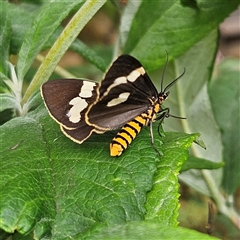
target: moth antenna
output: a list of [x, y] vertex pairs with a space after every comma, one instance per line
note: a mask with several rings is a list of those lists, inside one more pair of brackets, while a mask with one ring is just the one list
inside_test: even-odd
[[168, 89], [171, 88], [172, 84], [173, 85], [185, 74], [186, 70], [185, 67], [181, 75], [179, 76], [175, 79], [169, 84], [167, 85], [163, 91], [164, 93], [167, 92]]
[[167, 66], [168, 62], [168, 53], [165, 49], [166, 53], [166, 60], [163, 71], [162, 75], [161, 84], [161, 93], [163, 89], [163, 83], [164, 79]]

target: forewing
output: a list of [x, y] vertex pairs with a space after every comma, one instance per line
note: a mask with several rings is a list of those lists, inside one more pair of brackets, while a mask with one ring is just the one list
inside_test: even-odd
[[[145, 70], [139, 61], [133, 57], [129, 55], [120, 55], [110, 67], [105, 76], [102, 82], [100, 83], [99, 94], [100, 100], [105, 94], [106, 96], [106, 91], [115, 86], [119, 86], [121, 82], [125, 82], [124, 76], [125, 78], [127, 77], [131, 80], [127, 82], [129, 87], [130, 87], [131, 84], [131, 88], [137, 90], [135, 91], [141, 92], [146, 96], [150, 97], [154, 96], [158, 94], [156, 89], [151, 80], [145, 71]], [[138, 78], [138, 76], [143, 76], [143, 78]], [[121, 89], [119, 89], [119, 93], [121, 93]]]
[[148, 99], [157, 98], [158, 94], [156, 89], [151, 80], [140, 63], [134, 58], [128, 55], [122, 55], [111, 66], [104, 79], [100, 84], [99, 90], [99, 99], [88, 109], [86, 118], [89, 125], [91, 125], [101, 129], [114, 129], [119, 127], [139, 115], [150, 107], [151, 103]]

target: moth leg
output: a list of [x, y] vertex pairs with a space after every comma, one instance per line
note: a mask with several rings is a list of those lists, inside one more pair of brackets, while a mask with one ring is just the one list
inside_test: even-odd
[[152, 123], [154, 122], [150, 121], [150, 126], [149, 124], [150, 130], [150, 132], [151, 142], [154, 149], [158, 154], [160, 157], [162, 155], [157, 148], [154, 141], [154, 137], [152, 125]]
[[158, 132], [159, 136], [163, 136], [162, 135], [160, 132], [160, 127], [163, 122], [164, 118], [168, 118], [170, 116], [169, 111], [170, 113], [170, 109], [168, 108], [166, 108], [161, 111], [161, 115], [156, 118], [156, 120], [159, 120], [158, 127]]

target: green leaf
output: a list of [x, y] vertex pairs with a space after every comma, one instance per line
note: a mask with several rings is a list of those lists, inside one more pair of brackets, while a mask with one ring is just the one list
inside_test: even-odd
[[[187, 69], [185, 73], [175, 85], [171, 87], [168, 99], [164, 102], [164, 106], [170, 108], [170, 113], [175, 116], [186, 117], [186, 119], [181, 120], [171, 117], [165, 120], [164, 127], [165, 131], [191, 132], [199, 132], [198, 125], [196, 122], [192, 123], [192, 119], [193, 111], [199, 110], [203, 102], [195, 102], [197, 97], [204, 87], [207, 81], [211, 76], [211, 70], [214, 62], [218, 38], [218, 31], [213, 31], [205, 38], [192, 47], [192, 48], [179, 58], [168, 64], [164, 79], [164, 86], [166, 86], [183, 72], [184, 68]], [[155, 80], [155, 85], [159, 88], [162, 74], [161, 72], [154, 72], [154, 75], [150, 74], [153, 81]], [[198, 118], [203, 122], [204, 116]], [[187, 126], [189, 122], [191, 126]], [[196, 105], [200, 103], [200, 106]], [[203, 141], [204, 139], [200, 136]]]
[[4, 93], [0, 94], [0, 112], [3, 111], [7, 109], [19, 109], [21, 108], [20, 104], [16, 101], [16, 98], [12, 95], [7, 93]]
[[10, 42], [11, 31], [10, 22], [9, 13], [6, 8], [6, 4], [2, 1], [0, 3], [0, 14], [1, 18], [0, 25], [0, 46], [1, 46], [0, 50], [1, 54], [0, 61], [0, 72], [6, 75], [8, 75], [8, 67], [7, 62], [9, 58], [9, 54]]
[[195, 143], [200, 146], [204, 149], [206, 150], [206, 146], [203, 140], [199, 137], [200, 138], [195, 139], [194, 143]]
[[184, 6], [189, 7], [194, 9], [199, 10], [198, 4], [196, 0], [181, 0], [181, 4]]
[[167, 133], [162, 146], [163, 150], [163, 155], [157, 167], [157, 171], [154, 177], [154, 181], [152, 190], [148, 195], [146, 206], [147, 211], [146, 218], [148, 220], [154, 220], [163, 224], [170, 226], [176, 226], [178, 223], [177, 219], [178, 215], [179, 204], [178, 199], [179, 196], [178, 175], [182, 165], [187, 159], [189, 154], [188, 149], [199, 134], [194, 134], [190, 135], [183, 133], [176, 133]]
[[27, 233], [34, 227], [41, 229], [43, 233], [50, 232], [50, 226], [55, 214], [55, 208], [53, 191], [54, 187], [52, 184], [51, 173], [51, 166], [49, 161], [46, 161], [46, 147], [42, 138], [42, 132], [37, 121], [31, 118], [16, 118], [1, 126], [1, 139], [4, 139], [1, 145], [1, 155], [2, 159], [0, 180], [1, 190], [0, 206], [1, 218], [0, 222], [1, 228], [8, 232], [13, 232], [16, 230], [22, 233]]
[[[169, 66], [165, 79], [173, 79], [180, 74], [185, 66], [186, 70], [185, 75], [170, 90], [170, 94], [165, 106], [170, 108], [172, 115], [186, 117], [186, 119], [180, 120], [172, 117], [166, 120], [164, 126], [165, 131], [175, 131], [191, 133], [198, 132], [201, 134], [201, 138], [206, 146], [206, 150], [196, 144], [192, 145], [192, 154], [196, 157], [206, 159], [215, 162], [223, 162], [222, 153], [221, 134], [213, 115], [207, 89], [206, 82], [211, 76], [211, 70], [214, 62], [217, 44], [218, 35], [217, 31], [213, 31], [205, 38], [194, 46], [181, 57], [174, 62], [174, 65]], [[208, 184], [203, 177], [202, 173], [197, 170], [192, 170], [181, 173], [180, 178], [183, 181], [188, 185], [206, 195], [212, 196]], [[222, 169], [214, 170], [210, 173], [217, 186], [221, 182], [222, 174]], [[165, 86], [168, 83], [164, 83]]]
[[[35, 36], [35, 41], [30, 41], [30, 44], [25, 46], [25, 50], [21, 50], [23, 54], [27, 54], [30, 49], [33, 52], [29, 52], [29, 65], [32, 61], [32, 57], [36, 56], [40, 51], [51, 47], [59, 36], [63, 29], [60, 25], [61, 22], [64, 17], [63, 13], [67, 15], [67, 11], [70, 11], [73, 7], [68, 4], [66, 10], [66, 5], [59, 4], [59, 1], [56, 1], [54, 6], [61, 14], [59, 18], [59, 14], [54, 24], [49, 25], [48, 20], [50, 19], [53, 20], [53, 15], [48, 19], [47, 16], [42, 16], [43, 18], [41, 24], [46, 24], [46, 26], [42, 26], [41, 25], [42, 29], [31, 28], [32, 21], [38, 16], [38, 18], [40, 17], [39, 13], [40, 9], [42, 12], [44, 8], [35, 2], [31, 4], [22, 3], [17, 5], [15, 4], [10, 4], [5, 2], [1, 2], [7, 9], [10, 15], [15, 17], [11, 19], [12, 26], [11, 47], [11, 54], [17, 54], [21, 48], [23, 42], [27, 40], [25, 38], [26, 32], [29, 32], [29, 37], [33, 33], [33, 29], [37, 34], [42, 34], [42, 31], [45, 36], [44, 40], [40, 37], [43, 35]], [[103, 60], [91, 47], [89, 47], [78, 39], [77, 38], [70, 47], [70, 49], [75, 51], [80, 54], [104, 72], [107, 68], [107, 64]], [[75, 5], [77, 4], [76, 0], [71, 4]], [[49, 6], [49, 1], [46, 1], [47, 6]], [[63, 5], [64, 10], [60, 9]], [[54, 29], [57, 27], [56, 31]], [[21, 25], [18, 23], [21, 22]], [[3, 19], [5, 20], [3, 15]]]
[[174, 227], [166, 226], [162, 224], [153, 223], [149, 222], [131, 222], [133, 223], [128, 223], [124, 225], [120, 225], [101, 229], [97, 229], [95, 234], [90, 235], [89, 239], [103, 239], [108, 240], [133, 239], [144, 240], [149, 239], [154, 240], [165, 239], [173, 240], [171, 239], [178, 240], [183, 240], [181, 239], [188, 240], [196, 239], [207, 240], [213, 240], [217, 238], [204, 234], [198, 232], [194, 230], [186, 229], [179, 227]]
[[87, 23], [93, 16], [102, 6], [106, 0], [100, 1], [87, 0], [83, 5], [72, 18], [48, 53], [43, 62], [39, 68], [27, 90], [26, 91], [22, 101], [23, 106], [25, 104], [33, 93], [38, 90], [41, 85], [48, 79], [55, 68], [60, 59], [70, 46], [83, 28]]
[[9, 92], [7, 93], [11, 92], [10, 90], [11, 88], [12, 87], [8, 85], [10, 82], [10, 85], [11, 85], [10, 81], [11, 83], [11, 81], [8, 76], [1, 72], [0, 73], [0, 93], [6, 92], [4, 93]]
[[124, 11], [121, 17], [120, 28], [119, 26], [120, 36], [119, 34], [120, 42], [119, 40], [120, 49], [123, 49], [125, 45], [131, 28], [132, 22], [139, 7], [142, 1], [129, 1], [127, 5], [125, 6]]
[[95, 66], [103, 72], [105, 72], [109, 64], [109, 63], [106, 62], [103, 57], [102, 57], [98, 54], [90, 47], [89, 47], [81, 41], [80, 42], [77, 38], [72, 44], [70, 47], [70, 49], [75, 51], [80, 54]]
[[[1, 126], [1, 137], [4, 141], [1, 146], [2, 168], [0, 175], [0, 188], [2, 189], [0, 203], [0, 210], [1, 214], [0, 227], [8, 232], [19, 231], [22, 235], [34, 230], [34, 235], [38, 238], [45, 236], [61, 239], [65, 237], [92, 231], [100, 222], [108, 225], [125, 223], [127, 221], [138, 221], [144, 219], [146, 212], [145, 205], [147, 194], [151, 189], [154, 174], [157, 170], [159, 157], [152, 147], [149, 132], [146, 128], [123, 154], [120, 158], [109, 157], [109, 143], [114, 136], [112, 132], [102, 135], [94, 135], [88, 140], [80, 145], [73, 142], [64, 136], [61, 132], [58, 125], [50, 118], [43, 106], [27, 116], [14, 119]], [[169, 151], [170, 156], [163, 161], [162, 172], [164, 164], [171, 166], [172, 158], [178, 162], [180, 170], [180, 160], [176, 160], [172, 151]], [[186, 134], [184, 142], [179, 138], [176, 144], [186, 149], [189, 144]], [[165, 143], [167, 139], [166, 147], [172, 148], [172, 135], [161, 139]], [[171, 181], [174, 196], [176, 197], [177, 180], [176, 176]], [[160, 139], [156, 137], [155, 142], [159, 148]], [[165, 220], [172, 213], [164, 212]], [[170, 173], [164, 171], [163, 178]], [[169, 181], [167, 176], [162, 183]], [[178, 202], [175, 198], [174, 205]]]
[[183, 165], [181, 169], [181, 172], [188, 171], [186, 170], [193, 169], [216, 169], [220, 168], [224, 166], [224, 162], [213, 162], [206, 159], [200, 158], [190, 155], [187, 160]]
[[26, 105], [26, 108], [32, 110], [36, 109], [42, 102], [42, 98], [40, 92], [35, 92], [30, 98]]
[[233, 194], [240, 185], [239, 178], [240, 180], [239, 157], [240, 135], [240, 93], [240, 78], [239, 59], [228, 59], [220, 64], [217, 69], [217, 74], [209, 84], [209, 92], [213, 111], [217, 122], [221, 129], [223, 149], [223, 153], [225, 164], [223, 176], [223, 186], [228, 194]]
[[183, 6], [178, 0], [167, 1], [163, 0], [159, 1], [155, 1], [143, 0], [134, 18], [124, 50], [125, 53], [130, 53], [139, 59], [147, 69], [156, 69], [163, 65], [165, 61], [165, 50], [167, 50], [171, 58], [175, 58], [180, 56], [198, 42], [205, 38], [211, 31], [215, 30], [222, 21], [239, 5], [239, 1], [230, 1], [226, 2], [225, 0], [213, 1], [204, 0], [198, 3], [198, 9]]
[[5, 1], [3, 1], [8, 12], [11, 17], [11, 24], [12, 32], [10, 40], [11, 40], [10, 53], [16, 55], [18, 54], [23, 42], [24, 36], [25, 38], [26, 33], [30, 28], [32, 22], [39, 10], [39, 6], [40, 5], [23, 3], [19, 4], [13, 4]]
[[75, 6], [83, 3], [83, 1], [68, 1], [68, 5], [66, 2], [52, 1], [44, 4], [39, 13], [35, 18], [24, 39], [21, 49], [19, 53], [19, 58], [17, 66], [18, 76], [19, 80], [23, 80], [26, 73], [30, 67], [34, 59], [39, 53], [42, 49], [45, 43], [59, 26], [61, 22], [69, 13]]

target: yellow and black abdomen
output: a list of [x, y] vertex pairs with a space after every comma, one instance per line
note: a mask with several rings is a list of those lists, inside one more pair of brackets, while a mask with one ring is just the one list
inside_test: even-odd
[[141, 131], [142, 127], [148, 125], [149, 121], [149, 119], [148, 114], [144, 113], [143, 113], [139, 116], [138, 116], [131, 121], [124, 125], [114, 138], [110, 144], [110, 155], [113, 156], [120, 156], [122, 153], [134, 139], [139, 132]]

